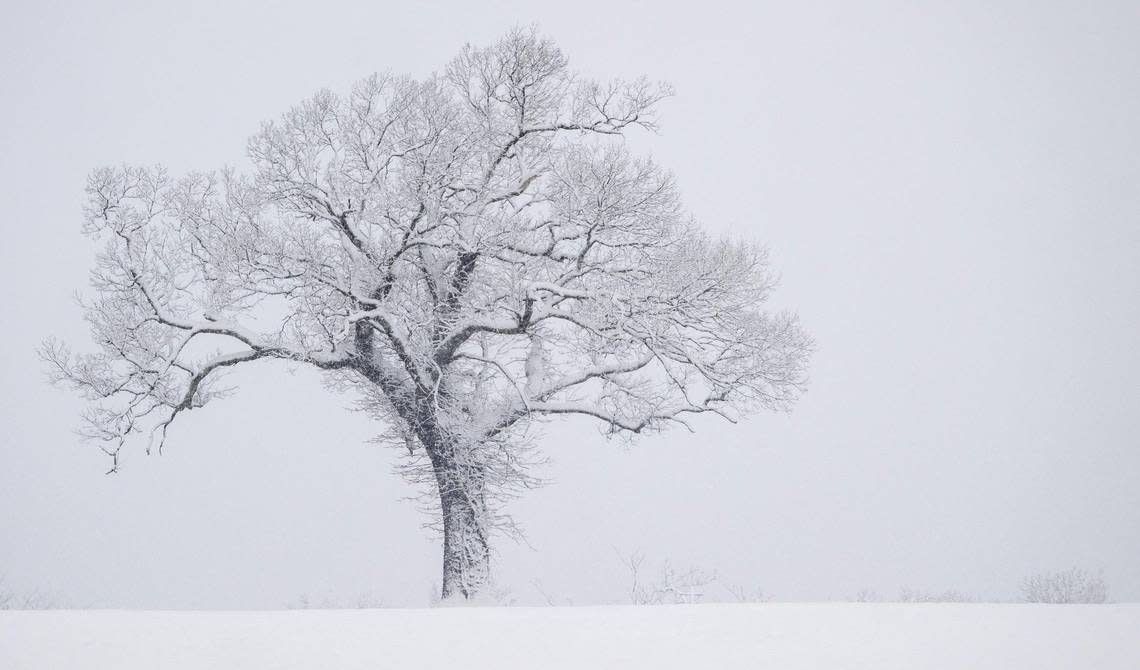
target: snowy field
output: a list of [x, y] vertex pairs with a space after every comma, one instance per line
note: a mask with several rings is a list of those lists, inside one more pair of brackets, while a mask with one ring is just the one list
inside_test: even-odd
[[180, 611], [0, 611], [0, 668], [6, 670], [78, 668], [100, 670], [240, 668], [244, 669], [389, 668], [647, 668], [900, 669], [990, 668], [1135, 670], [1140, 667], [1140, 604], [1051, 606], [1047, 605], [824, 603], [632, 607], [494, 608], [232, 612]]

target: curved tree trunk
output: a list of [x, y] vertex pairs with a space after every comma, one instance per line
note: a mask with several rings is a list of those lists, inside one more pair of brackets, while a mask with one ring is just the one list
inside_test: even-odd
[[473, 599], [489, 580], [490, 563], [484, 490], [484, 474], [481, 467], [473, 463], [460, 463], [453, 453], [444, 453], [448, 450], [438, 450], [431, 456], [440, 498], [444, 536], [442, 574], [442, 599]]

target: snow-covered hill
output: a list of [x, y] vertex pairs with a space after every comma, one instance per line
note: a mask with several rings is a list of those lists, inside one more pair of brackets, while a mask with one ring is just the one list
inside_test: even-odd
[[413, 668], [528, 668], [681, 668], [876, 669], [1067, 669], [1134, 670], [1140, 667], [1140, 604], [1080, 606], [961, 604], [888, 604], [822, 603], [628, 607], [522, 608], [463, 608], [427, 610], [239, 611], [0, 611], [0, 668], [7, 670], [76, 668], [102, 670], [240, 668], [244, 669]]

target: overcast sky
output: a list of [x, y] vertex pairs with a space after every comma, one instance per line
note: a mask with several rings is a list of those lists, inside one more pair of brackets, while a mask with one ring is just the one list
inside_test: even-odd
[[489, 44], [513, 25], [534, 23], [561, 46], [574, 66], [595, 77], [646, 75], [672, 82], [678, 94], [664, 105], [660, 135], [637, 134], [630, 142], [676, 172], [689, 209], [712, 231], [765, 241], [783, 281], [773, 304], [796, 309], [818, 343], [809, 392], [794, 412], [648, 437], [628, 449], [606, 441], [587, 420], [551, 423], [544, 432], [550, 485], [512, 503], [529, 545], [500, 539], [493, 569], [520, 602], [620, 602], [630, 585], [619, 555], [641, 550], [650, 561], [715, 570], [727, 581], [789, 600], [849, 598], [865, 588], [893, 598], [901, 589], [958, 590], [984, 598], [1014, 598], [1023, 575], [1075, 565], [1104, 572], [1113, 600], [1140, 600], [1140, 4], [1133, 2], [658, 3], [480, 3], [296, 2], [65, 3], [44, 1], [7, 7], [0, 29], [0, 177], [5, 201], [0, 276], [4, 296], [0, 345], [0, 570], [9, 590], [41, 590], [72, 606], [272, 609], [308, 598], [349, 605], [365, 595], [394, 606], [423, 606], [439, 577], [439, 548], [392, 469], [399, 455], [366, 442], [386, 427], [346, 408], [352, 399], [328, 395], [316, 374], [268, 364], [235, 373], [238, 394], [181, 418], [162, 456], [128, 455], [122, 473], [106, 477], [107, 459], [74, 437], [80, 402], [45, 383], [33, 348], [50, 334], [84, 346], [88, 334], [71, 295], [85, 287], [95, 248], [79, 233], [85, 175], [100, 164], [163, 163], [174, 172], [244, 164], [245, 138], [267, 121], [324, 86], [340, 91], [374, 70], [425, 76], [442, 68], [464, 43]]

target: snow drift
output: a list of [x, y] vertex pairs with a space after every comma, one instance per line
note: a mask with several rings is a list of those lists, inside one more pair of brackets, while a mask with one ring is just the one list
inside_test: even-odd
[[1140, 605], [1078, 605], [819, 603], [639, 607], [469, 608], [422, 610], [239, 611], [0, 611], [0, 667], [9, 670], [82, 668], [86, 670], [161, 668], [165, 670], [215, 668], [280, 669], [347, 668], [639, 668], [749, 668], [1000, 669], [1097, 668], [1103, 670], [1140, 668]]

